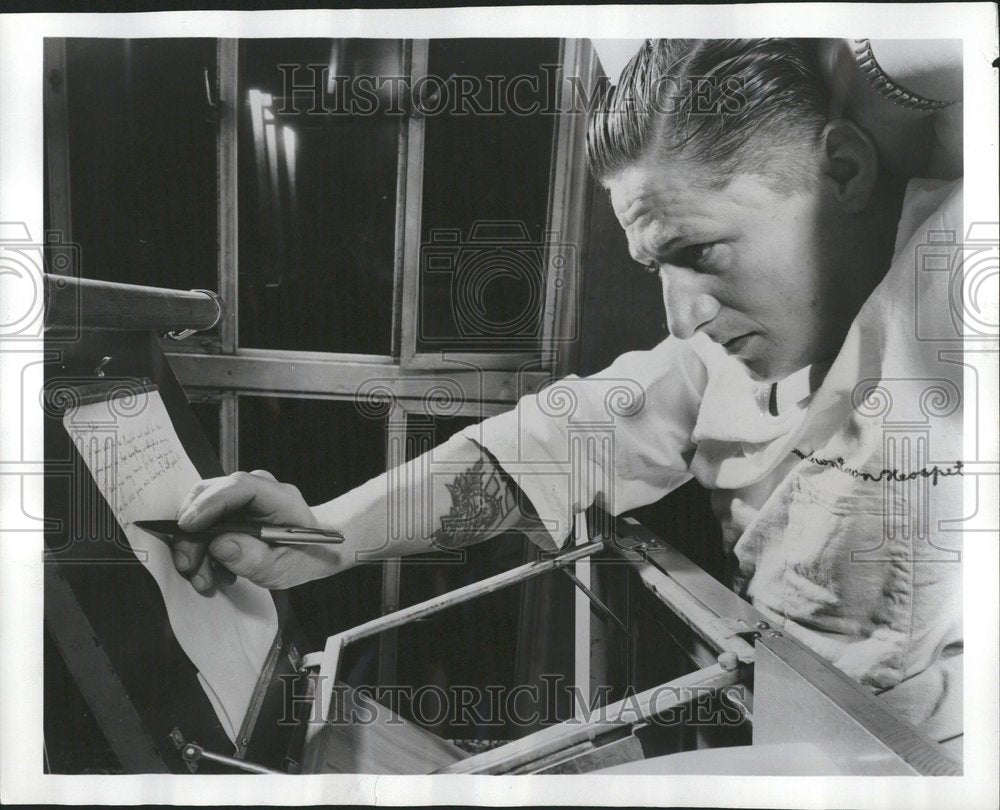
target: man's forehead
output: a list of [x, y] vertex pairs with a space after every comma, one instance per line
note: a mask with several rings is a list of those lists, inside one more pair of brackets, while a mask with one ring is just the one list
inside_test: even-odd
[[712, 186], [705, 177], [684, 164], [671, 161], [641, 161], [625, 168], [603, 183], [608, 191], [615, 214], [623, 228], [643, 227], [655, 220], [664, 220], [677, 223], [694, 220], [729, 221], [769, 206], [775, 202], [776, 195], [761, 178], [748, 174], [738, 174], [721, 187]]
[[695, 175], [677, 163], [641, 161], [626, 167], [605, 182], [616, 216], [623, 227], [628, 228], [631, 224], [655, 211], [671, 215], [708, 206], [712, 193], [699, 184]]

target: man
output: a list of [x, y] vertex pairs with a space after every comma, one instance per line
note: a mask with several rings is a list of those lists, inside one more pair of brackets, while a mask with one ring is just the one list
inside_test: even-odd
[[[904, 180], [914, 169], [934, 165], [940, 177], [954, 172], [955, 156], [939, 149], [959, 108], [958, 60], [948, 46], [922, 43], [920, 60], [894, 43], [828, 42], [821, 46], [790, 40], [658, 40], [645, 43], [590, 121], [588, 152], [595, 175], [606, 189], [636, 261], [661, 278], [670, 337], [649, 352], [631, 352], [591, 379], [569, 378], [453, 438], [431, 453], [326, 504], [309, 508], [296, 490], [259, 470], [204, 482], [190, 493], [177, 514], [187, 529], [206, 529], [229, 511], [246, 510], [263, 521], [339, 528], [349, 540], [340, 548], [271, 548], [243, 535], [215, 537], [207, 552], [235, 572], [271, 589], [288, 587], [350, 567], [360, 552], [385, 558], [477, 542], [512, 527], [548, 550], [562, 545], [574, 514], [596, 502], [615, 514], [653, 501], [693, 477], [710, 489], [734, 569], [734, 587], [773, 620], [873, 690], [936, 740], [955, 740], [961, 734], [961, 633], [959, 543], [942, 527], [961, 518], [961, 364], [942, 361], [941, 345], [919, 335], [943, 333], [934, 319], [945, 320], [950, 307], [934, 277], [919, 273], [914, 260], [927, 233], [961, 228], [960, 192], [954, 183]], [[421, 535], [387, 543], [387, 521], [392, 503], [426, 504]], [[203, 546], [178, 542], [174, 562], [200, 592], [213, 586]], [[886, 410], [912, 405], [918, 399], [921, 431], [906, 434]], [[611, 425], [614, 442], [602, 441], [594, 424]]]

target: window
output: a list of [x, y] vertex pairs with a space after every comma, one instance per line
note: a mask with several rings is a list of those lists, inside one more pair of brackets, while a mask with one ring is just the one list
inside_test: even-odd
[[342, 115], [333, 104], [349, 109], [350, 101], [337, 97], [336, 91], [366, 76], [403, 76], [403, 44], [392, 40], [304, 40], [250, 40], [240, 43], [238, 96], [239, 230], [239, 346], [391, 356], [392, 352], [398, 159], [405, 123], [402, 117], [380, 108], [370, 115]]
[[[576, 88], [559, 75], [596, 79], [588, 42], [550, 39], [399, 41], [316, 38], [288, 40], [173, 40], [51, 39], [46, 41], [46, 113], [47, 225], [81, 246], [83, 276], [138, 284], [218, 290], [228, 308], [216, 331], [163, 345], [227, 471], [263, 467], [298, 485], [310, 502], [325, 500], [367, 479], [459, 426], [503, 409], [554, 375], [572, 369], [576, 322], [576, 265], [589, 187], [583, 163], [583, 114], [558, 114]], [[385, 565], [358, 567], [332, 589], [324, 581], [296, 588], [294, 603], [318, 646], [328, 634], [385, 611], [524, 561], [524, 542], [509, 538], [463, 554], [467, 568]], [[399, 684], [418, 677], [408, 642], [378, 642], [379, 678]], [[515, 627], [519, 595], [512, 593], [503, 604], [504, 628]], [[444, 385], [452, 403], [444, 412], [425, 409]], [[372, 648], [361, 654], [355, 673], [370, 672], [376, 658]], [[364, 77], [389, 77], [383, 88], [367, 94]], [[371, 97], [375, 108], [363, 114], [342, 114]], [[455, 659], [448, 664], [456, 677], [473, 677]], [[491, 101], [497, 76], [508, 85]], [[470, 103], [489, 113], [468, 115]]]

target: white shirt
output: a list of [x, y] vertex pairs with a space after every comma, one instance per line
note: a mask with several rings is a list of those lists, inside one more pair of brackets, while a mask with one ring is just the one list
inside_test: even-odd
[[[514, 409], [461, 432], [488, 449], [524, 491], [548, 529], [554, 549], [569, 535], [573, 515], [596, 502], [614, 515], [653, 502], [693, 477], [710, 490], [726, 546], [739, 567], [732, 586], [772, 619], [858, 681], [879, 692], [904, 717], [941, 741], [961, 733], [961, 648], [962, 393], [961, 328], [953, 319], [955, 242], [961, 238], [961, 182], [912, 181], [907, 190], [890, 270], [859, 312], [830, 370], [807, 368], [778, 383], [770, 412], [771, 390], [752, 381], [740, 362], [701, 334], [685, 342], [671, 336], [650, 351], [626, 353], [605, 370], [588, 378], [570, 377], [522, 399]], [[951, 234], [951, 246], [936, 240]]]

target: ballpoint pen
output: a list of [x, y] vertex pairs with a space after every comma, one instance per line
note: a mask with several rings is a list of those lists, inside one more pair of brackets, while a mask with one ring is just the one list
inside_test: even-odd
[[237, 533], [249, 535], [271, 545], [321, 545], [342, 543], [346, 539], [340, 531], [317, 528], [266, 525], [248, 522], [234, 523], [221, 523], [200, 531], [190, 532], [181, 528], [176, 520], [134, 520], [134, 525], [147, 531], [183, 538], [208, 538], [225, 533]]

